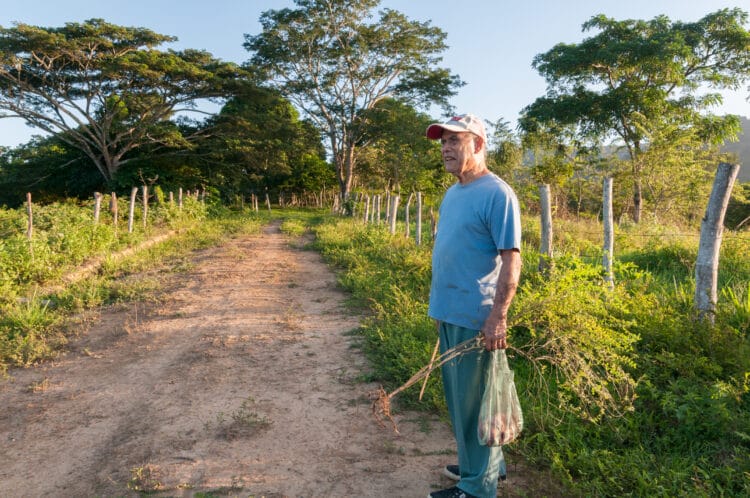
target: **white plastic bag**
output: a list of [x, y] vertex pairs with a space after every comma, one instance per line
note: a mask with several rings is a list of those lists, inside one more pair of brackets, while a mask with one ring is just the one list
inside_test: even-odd
[[488, 446], [500, 446], [514, 441], [521, 433], [523, 426], [523, 417], [514, 382], [514, 373], [510, 370], [504, 348], [488, 352], [491, 356], [485, 374], [485, 388], [480, 409], [478, 424], [478, 437], [481, 444]]

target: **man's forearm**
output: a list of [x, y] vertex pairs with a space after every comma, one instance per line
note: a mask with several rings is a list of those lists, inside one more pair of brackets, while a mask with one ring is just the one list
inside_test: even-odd
[[507, 312], [516, 293], [520, 278], [521, 266], [521, 261], [520, 252], [516, 250], [509, 250], [501, 252], [502, 265], [498, 277], [495, 296], [490, 316], [494, 316], [497, 319], [503, 319], [507, 317]]
[[516, 293], [520, 277], [521, 265], [520, 251], [514, 250], [501, 251], [502, 265], [498, 277], [495, 296], [492, 309], [482, 328], [485, 340], [485, 347], [489, 350], [507, 347], [507, 312]]

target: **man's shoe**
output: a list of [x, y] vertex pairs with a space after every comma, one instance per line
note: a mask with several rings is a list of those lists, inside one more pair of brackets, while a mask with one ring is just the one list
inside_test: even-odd
[[438, 491], [433, 492], [428, 495], [428, 498], [479, 498], [474, 495], [472, 495], [454, 486], [450, 488]]
[[447, 465], [443, 470], [444, 475], [450, 479], [456, 481], [460, 481], [460, 469], [458, 465]]
[[[444, 468], [443, 472], [445, 476], [453, 480], [458, 481], [460, 480], [460, 469], [458, 465], [448, 465]], [[505, 481], [507, 477], [506, 475], [500, 475], [499, 478], [500, 481]]]

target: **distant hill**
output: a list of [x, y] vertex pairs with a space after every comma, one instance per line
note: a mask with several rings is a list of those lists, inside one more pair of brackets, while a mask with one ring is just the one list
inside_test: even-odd
[[740, 116], [742, 131], [738, 136], [739, 140], [738, 142], [728, 142], [723, 149], [726, 152], [736, 153], [739, 157], [739, 161], [741, 166], [738, 178], [738, 181], [743, 182], [750, 182], [750, 119], [745, 117]]

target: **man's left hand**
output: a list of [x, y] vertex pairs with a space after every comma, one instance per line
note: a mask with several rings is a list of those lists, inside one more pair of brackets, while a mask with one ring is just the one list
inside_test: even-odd
[[506, 319], [502, 319], [495, 324], [490, 323], [486, 323], [482, 329], [486, 351], [490, 351], [498, 349], [507, 349], [507, 323]]

